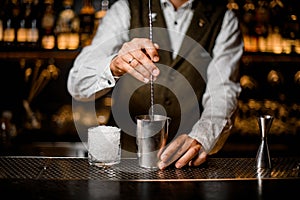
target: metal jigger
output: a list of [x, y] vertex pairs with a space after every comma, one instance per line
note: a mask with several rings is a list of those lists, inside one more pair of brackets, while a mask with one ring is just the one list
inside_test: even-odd
[[274, 118], [273, 116], [268, 115], [265, 115], [258, 117], [258, 121], [261, 137], [261, 143], [258, 150], [256, 158], [256, 167], [259, 169], [270, 169], [271, 167], [271, 161], [268, 146], [267, 140], [267, 136], [271, 127], [272, 122]]

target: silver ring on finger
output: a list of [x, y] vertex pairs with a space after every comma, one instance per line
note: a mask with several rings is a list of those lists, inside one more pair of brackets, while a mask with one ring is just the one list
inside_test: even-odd
[[128, 62], [128, 64], [131, 64], [134, 59], [133, 56]]

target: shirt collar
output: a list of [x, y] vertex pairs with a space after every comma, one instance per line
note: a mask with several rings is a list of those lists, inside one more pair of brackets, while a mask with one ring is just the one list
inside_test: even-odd
[[[180, 8], [182, 8], [191, 9], [193, 4], [194, 0], [189, 0], [183, 4]], [[160, 0], [162, 8], [163, 8], [169, 5], [172, 6], [172, 2], [171, 4], [170, 0]]]

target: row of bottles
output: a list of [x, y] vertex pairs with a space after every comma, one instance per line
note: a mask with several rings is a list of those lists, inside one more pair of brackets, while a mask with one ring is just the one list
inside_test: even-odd
[[248, 52], [268, 52], [278, 54], [300, 53], [300, 26], [299, 13], [300, 3], [296, 0], [229, 0], [228, 7], [231, 9], [237, 10], [240, 14], [241, 20], [241, 29], [243, 33], [245, 45], [245, 50]]
[[[30, 48], [55, 49], [67, 49], [72, 50], [89, 44], [102, 18], [105, 14], [111, 2], [108, 0], [81, 0], [82, 4], [80, 9], [76, 12], [74, 8], [74, 0], [4, 0], [0, 2], [0, 46], [5, 49], [25, 46]], [[228, 0], [228, 8], [239, 11], [241, 19], [241, 29], [243, 33], [245, 45], [245, 50], [249, 52], [261, 52], [284, 53], [288, 54], [293, 53], [300, 53], [300, 26], [299, 13], [300, 3], [296, 0]], [[101, 4], [101, 8], [95, 9], [95, 2]]]
[[28, 46], [32, 46], [36, 44], [38, 40], [38, 29], [37, 25], [38, 21], [38, 16], [34, 17], [37, 13], [38, 9], [37, 4], [38, 6], [38, 1], [28, 0], [24, 1], [21, 6], [17, 0], [10, 0], [12, 1], [7, 1], [3, 7], [4, 8], [1, 12], [1, 23], [2, 25], [0, 34], [2, 35], [0, 37], [4, 43], [5, 42], [7, 46], [13, 46], [15, 41], [18, 41], [18, 46], [22, 47], [26, 44]]
[[[293, 86], [294, 87], [300, 87], [300, 70], [296, 71], [293, 75], [293, 72], [289, 72], [289, 77], [285, 77], [279, 70], [275, 69], [271, 69], [265, 76], [265, 83], [263, 84], [267, 84], [273, 87], [277, 86], [278, 87], [283, 85], [284, 84], [289, 84]], [[244, 91], [245, 89], [250, 90], [254, 90], [258, 88], [259, 86], [259, 81], [254, 79], [253, 75], [245, 74], [241, 76], [240, 81], [242, 88], [243, 86]]]
[[[35, 49], [42, 49], [51, 50], [55, 49], [62, 50], [75, 50], [83, 46], [89, 45], [96, 30], [109, 7], [109, 0], [101, 0], [101, 7], [97, 11], [93, 5], [93, 0], [86, 0], [82, 1], [82, 5], [80, 10], [77, 13], [74, 8], [74, 0], [65, 0], [61, 1], [53, 0], [6, 0], [0, 2], [0, 47], [5, 50], [26, 49], [26, 50]], [[58, 7], [62, 8], [59, 10], [56, 8]]]

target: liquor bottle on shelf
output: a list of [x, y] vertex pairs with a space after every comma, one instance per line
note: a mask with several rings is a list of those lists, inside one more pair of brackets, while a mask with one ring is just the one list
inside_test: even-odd
[[270, 10], [271, 19], [273, 19], [270, 21], [270, 25], [275, 26], [282, 27], [285, 22], [282, 19], [282, 18], [285, 14], [285, 9], [286, 5], [284, 4], [282, 0], [271, 0], [269, 4]]
[[237, 2], [234, 0], [228, 0], [227, 8], [231, 10], [239, 10], [239, 6]]
[[267, 50], [267, 39], [269, 27], [270, 19], [270, 14], [269, 3], [265, 0], [259, 0], [257, 4], [255, 15], [256, 22], [254, 28], [257, 39], [257, 50], [262, 52], [266, 52]]
[[20, 16], [17, 21], [18, 22], [18, 26], [16, 28], [16, 44], [18, 48], [20, 48], [24, 49], [27, 45], [27, 33], [29, 29], [29, 23], [31, 12], [31, 2], [28, 0], [24, 0], [21, 4], [20, 8], [21, 8]]
[[282, 34], [286, 41], [289, 41], [289, 45], [291, 49], [291, 52], [296, 52], [296, 40], [299, 39], [300, 35], [300, 26], [299, 13], [297, 9], [295, 9], [293, 5], [289, 5], [287, 9], [287, 13], [285, 18], [285, 22], [283, 26], [283, 32]]
[[92, 3], [92, 0], [84, 0], [82, 8], [81, 7], [79, 15], [80, 21], [80, 42], [81, 46], [86, 46], [90, 44], [92, 39], [94, 30], [94, 26], [95, 10]]
[[2, 2], [0, 5], [0, 48], [3, 44], [3, 25], [5, 13], [4, 12], [4, 8], [3, 8], [4, 6]]
[[73, 8], [73, 0], [63, 0], [62, 5], [63, 5], [63, 9], [59, 13], [55, 29], [55, 31], [57, 42], [57, 48], [60, 50], [75, 50], [79, 48], [80, 40], [79, 36], [80, 26], [80, 22], [79, 18]]
[[39, 1], [37, 0], [23, 0], [21, 4], [21, 13], [19, 18], [18, 19], [17, 35], [16, 39], [17, 45], [18, 48], [29, 49], [36, 49], [38, 48], [39, 38], [38, 15], [39, 11], [38, 5]]
[[282, 36], [280, 32], [280, 28], [277, 26], [275, 27], [273, 27], [270, 32], [268, 38], [268, 51], [277, 54], [281, 54], [283, 51], [283, 41]]
[[27, 23], [26, 28], [27, 26], [27, 47], [29, 47], [31, 49], [38, 49], [39, 47], [39, 41], [40, 37], [39, 32], [40, 27], [39, 26], [40, 22], [39, 21], [40, 17], [39, 6], [39, 0], [26, 0], [29, 2], [30, 6], [30, 14], [28, 20], [26, 21]]
[[3, 45], [6, 50], [10, 50], [15, 48], [16, 44], [16, 31], [18, 24], [17, 26], [19, 16], [21, 11], [20, 7], [19, 2], [18, 0], [7, 0], [5, 4], [5, 17], [3, 23]]
[[98, 27], [101, 23], [102, 19], [105, 15], [107, 11], [109, 8], [110, 3], [109, 0], [101, 0], [101, 7], [95, 14], [95, 20], [94, 31], [95, 33]]
[[55, 48], [56, 44], [56, 38], [54, 32], [55, 27], [56, 15], [54, 9], [54, 0], [44, 0], [43, 9], [43, 14], [41, 18], [41, 47], [42, 49], [51, 50]]
[[250, 52], [256, 52], [257, 50], [257, 42], [255, 32], [255, 28], [254, 30], [255, 24], [255, 12], [256, 8], [255, 4], [253, 0], [246, 0], [244, 4], [243, 5], [242, 13], [241, 30], [243, 34], [244, 43], [245, 47], [245, 51]]

